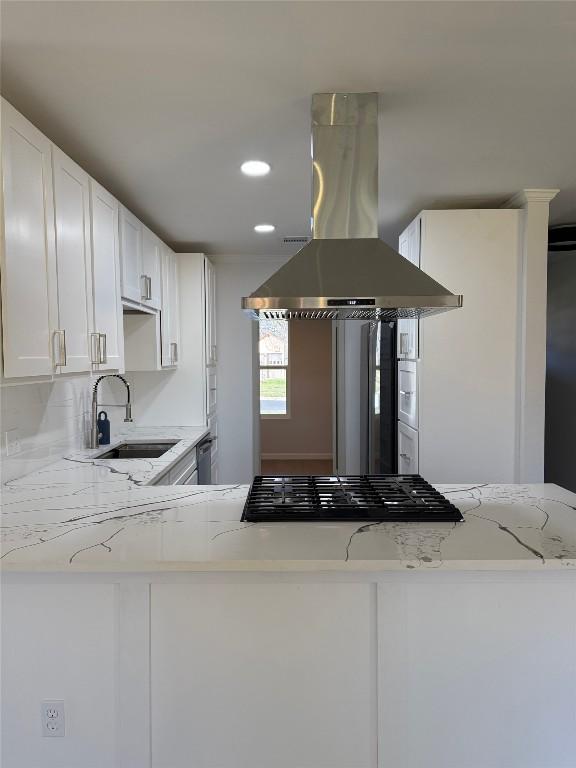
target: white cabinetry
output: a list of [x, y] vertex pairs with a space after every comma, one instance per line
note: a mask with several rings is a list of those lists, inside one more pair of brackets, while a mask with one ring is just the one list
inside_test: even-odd
[[417, 363], [413, 361], [403, 361], [398, 364], [398, 418], [403, 422], [417, 429], [418, 427], [418, 392]]
[[163, 246], [159, 238], [147, 228], [142, 226], [142, 266], [141, 270], [142, 294], [142, 302], [147, 306], [158, 309], [162, 306], [161, 287], [161, 249]]
[[398, 423], [398, 472], [401, 474], [415, 474], [419, 473], [419, 438], [418, 431], [400, 421]]
[[57, 371], [61, 373], [87, 372], [91, 370], [92, 360], [90, 335], [92, 331], [93, 315], [92, 290], [92, 268], [90, 246], [90, 200], [89, 177], [81, 168], [57, 148], [52, 146], [53, 166], [58, 302], [58, 321], [54, 336]]
[[162, 299], [161, 320], [161, 355], [162, 367], [173, 367], [178, 364], [180, 339], [179, 292], [178, 265], [177, 257], [167, 246], [163, 246], [161, 254]]
[[139, 220], [123, 206], [120, 206], [120, 256], [122, 297], [130, 301], [140, 303], [146, 294], [143, 278], [142, 267], [142, 226]]
[[215, 365], [217, 361], [216, 322], [216, 278], [214, 265], [206, 258], [204, 263], [205, 277], [205, 305], [206, 339], [206, 364], [209, 366]]
[[91, 199], [91, 216], [92, 262], [94, 309], [94, 331], [92, 338], [93, 369], [97, 371], [114, 370], [123, 370], [124, 364], [122, 313], [120, 290], [118, 228], [118, 202], [102, 187], [92, 179], [90, 183]]
[[2, 102], [2, 142], [5, 246], [2, 259], [3, 352], [5, 377], [51, 376], [56, 373], [87, 372], [91, 370], [90, 336], [93, 320], [89, 177], [81, 168], [57, 148], [6, 102]]
[[[8, 378], [51, 377], [61, 374], [124, 369], [124, 351], [128, 369], [148, 371], [177, 366], [180, 336], [178, 293], [178, 266], [174, 254], [148, 229], [10, 105], [2, 99], [2, 235], [4, 241], [0, 256], [2, 304], [3, 377]], [[204, 304], [198, 303], [198, 334], [205, 334]], [[161, 357], [160, 309], [166, 333]], [[162, 274], [161, 254], [166, 253], [166, 268]], [[123, 317], [122, 303], [134, 314]], [[215, 343], [209, 343], [215, 355]]]
[[126, 300], [155, 309], [159, 309], [161, 305], [161, 274], [160, 257], [161, 241], [130, 212], [122, 205], [120, 211], [120, 252], [122, 296]]
[[464, 296], [462, 308], [423, 319], [420, 325], [419, 361], [411, 367], [404, 361], [399, 362], [399, 389], [417, 392], [417, 406], [405, 396], [399, 396], [399, 451], [411, 458], [400, 462], [400, 471], [405, 471], [408, 463], [414, 468], [416, 453], [419, 472], [429, 481], [435, 483], [484, 482], [514, 482], [517, 436], [517, 352], [521, 331], [518, 322], [518, 299], [520, 279], [520, 211], [508, 209], [478, 210], [423, 211], [400, 238], [401, 247], [410, 256], [417, 246], [406, 244], [419, 242], [420, 266], [429, 275], [453, 292]]
[[57, 327], [57, 294], [51, 147], [50, 141], [6, 102], [2, 99], [2, 160], [4, 228], [4, 247], [1, 254], [2, 321], [4, 377], [51, 376], [55, 370], [52, 349], [52, 333]]
[[217, 369], [216, 306], [216, 275], [214, 265], [205, 257], [204, 264], [204, 298], [205, 332], [206, 387], [206, 404], [207, 422], [212, 438], [211, 467], [211, 483], [218, 483], [218, 448], [217, 393]]
[[[417, 359], [419, 355], [419, 320], [415, 319], [400, 319], [397, 324], [398, 334], [398, 356], [400, 359], [411, 360]], [[416, 266], [420, 266], [420, 218], [416, 218], [400, 236], [399, 245], [399, 253]]]

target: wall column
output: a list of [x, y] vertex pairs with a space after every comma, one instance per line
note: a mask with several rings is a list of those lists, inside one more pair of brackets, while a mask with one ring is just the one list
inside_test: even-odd
[[546, 368], [546, 325], [549, 202], [559, 193], [557, 189], [525, 189], [514, 195], [503, 207], [523, 210], [520, 252], [518, 295], [519, 314], [518, 320], [517, 381], [517, 442], [515, 476], [515, 482], [544, 482], [545, 392]]

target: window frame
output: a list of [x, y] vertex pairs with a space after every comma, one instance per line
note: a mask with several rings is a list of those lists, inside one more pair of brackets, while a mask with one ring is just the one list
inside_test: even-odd
[[[261, 382], [260, 375], [262, 370], [284, 370], [286, 373], [286, 413], [274, 413], [266, 414], [259, 411], [259, 415], [261, 419], [291, 419], [291, 348], [292, 344], [291, 340], [292, 336], [290, 329], [290, 321], [286, 320], [287, 325], [288, 345], [288, 365], [261, 365], [259, 354], [258, 357], [258, 364], [259, 410], [261, 407], [261, 400], [260, 391]], [[260, 341], [260, 333], [258, 333], [258, 345]]]

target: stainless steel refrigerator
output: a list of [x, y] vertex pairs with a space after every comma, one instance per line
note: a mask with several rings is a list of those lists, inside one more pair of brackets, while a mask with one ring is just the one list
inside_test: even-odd
[[396, 323], [380, 322], [365, 323], [362, 329], [361, 399], [360, 409], [361, 429], [361, 464], [362, 472], [368, 474], [385, 474], [397, 472], [397, 365], [396, 342]]

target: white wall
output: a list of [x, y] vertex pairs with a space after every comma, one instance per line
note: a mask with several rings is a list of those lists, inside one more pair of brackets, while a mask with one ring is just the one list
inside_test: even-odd
[[253, 330], [252, 321], [241, 310], [241, 298], [250, 294], [288, 259], [280, 257], [219, 256], [212, 259], [216, 267], [218, 369], [218, 383], [219, 459], [219, 481], [223, 483], [251, 483], [254, 474], [253, 451], [254, 407], [253, 402], [252, 336]]

